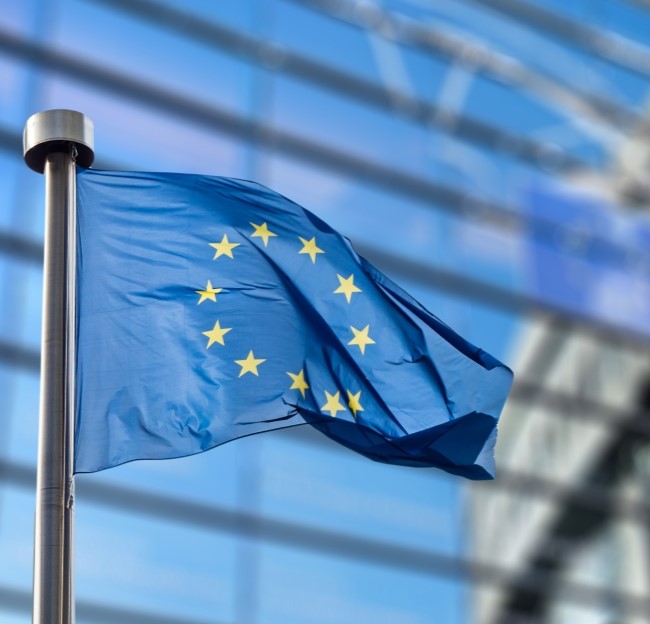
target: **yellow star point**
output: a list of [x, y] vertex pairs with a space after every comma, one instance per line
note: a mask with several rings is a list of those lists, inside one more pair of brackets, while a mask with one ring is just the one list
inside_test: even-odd
[[241, 369], [239, 376], [240, 377], [247, 373], [251, 373], [259, 377], [257, 367], [266, 361], [266, 359], [255, 358], [252, 350], [250, 350], [248, 355], [246, 359], [239, 360], [235, 360], [235, 363], [239, 365]]
[[298, 237], [303, 244], [303, 248], [298, 252], [301, 254], [309, 254], [313, 264], [316, 260], [316, 255], [320, 253], [325, 253], [324, 251], [316, 246], [316, 238], [314, 237], [308, 241], [302, 237]]
[[304, 378], [304, 370], [302, 369], [296, 374], [288, 372], [286, 373], [292, 378], [293, 382], [290, 388], [292, 390], [299, 390], [303, 398], [305, 398], [305, 390], [309, 389], [309, 386]]
[[349, 390], [347, 390], [348, 400], [348, 406], [356, 419], [358, 411], [365, 411], [360, 402], [361, 391], [354, 394]]
[[340, 403], [340, 392], [337, 391], [334, 395], [332, 395], [326, 391], [324, 391], [327, 400], [326, 404], [321, 407], [321, 411], [325, 412], [329, 411], [332, 417], [336, 417], [337, 411], [345, 411], [345, 407]]
[[224, 235], [220, 243], [210, 243], [210, 246], [216, 250], [214, 257], [215, 261], [219, 257], [223, 255], [234, 258], [232, 251], [234, 248], [240, 245], [239, 243], [231, 243], [228, 239], [227, 234]]
[[209, 340], [206, 348], [210, 348], [210, 346], [216, 342], [222, 345], [225, 345], [224, 339], [224, 335], [229, 332], [230, 332], [232, 328], [222, 328], [219, 321], [217, 321], [212, 329], [201, 333], [209, 338]]
[[220, 293], [223, 290], [220, 288], [213, 288], [210, 280], [208, 280], [205, 290], [200, 290], [194, 291], [201, 296], [197, 304], [200, 304], [204, 301], [208, 299], [214, 302], [217, 302], [216, 294]]
[[263, 241], [265, 247], [268, 246], [268, 242], [270, 237], [276, 237], [277, 235], [269, 230], [266, 222], [260, 225], [250, 222], [250, 224], [255, 230], [251, 236], [252, 237], [261, 237]]
[[353, 293], [362, 292], [354, 283], [354, 275], [352, 274], [347, 278], [343, 278], [341, 275], [337, 274], [338, 280], [339, 278], [340, 286], [333, 292], [336, 294], [344, 294], [349, 304], [351, 302], [351, 298]]
[[355, 345], [359, 347], [362, 354], [365, 354], [365, 347], [370, 344], [376, 344], [374, 340], [368, 336], [369, 330], [369, 324], [364, 329], [360, 330], [350, 326], [351, 331], [353, 332], [355, 337], [347, 343], [350, 345]]

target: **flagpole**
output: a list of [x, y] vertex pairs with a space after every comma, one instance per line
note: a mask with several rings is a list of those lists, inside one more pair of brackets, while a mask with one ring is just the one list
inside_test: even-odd
[[74, 624], [74, 600], [72, 567], [74, 482], [73, 475], [74, 377], [75, 320], [76, 165], [89, 168], [93, 160], [93, 125], [90, 119], [75, 111], [58, 109], [41, 112], [31, 116], [26, 123], [23, 136], [24, 160], [30, 168], [45, 175], [45, 219], [42, 334], [41, 343], [41, 377], [34, 554], [33, 603], [33, 624]]

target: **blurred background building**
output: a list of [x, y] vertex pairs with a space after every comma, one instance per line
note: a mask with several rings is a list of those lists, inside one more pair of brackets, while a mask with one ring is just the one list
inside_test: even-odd
[[76, 547], [77, 619], [80, 623], [235, 624], [639, 624], [650, 621], [650, 453], [647, 443], [650, 432], [650, 188], [649, 184], [650, 3], [643, 0], [27, 0], [0, 0], [0, 620], [9, 624], [30, 622], [43, 232], [43, 180], [22, 163], [21, 136], [25, 120], [34, 112], [58, 107], [79, 110], [95, 121], [97, 168], [194, 172], [256, 179], [302, 204], [349, 237], [356, 248], [462, 335], [512, 366], [517, 379], [500, 428], [498, 480], [471, 485], [441, 473], [380, 465], [354, 455], [303, 427], [241, 440], [189, 459], [133, 464], [77, 478]]

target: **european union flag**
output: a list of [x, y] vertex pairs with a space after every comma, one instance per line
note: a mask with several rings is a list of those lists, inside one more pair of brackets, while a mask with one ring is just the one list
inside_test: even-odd
[[78, 173], [77, 322], [75, 472], [92, 472], [133, 460], [172, 458], [197, 453], [240, 437], [306, 422], [342, 444], [376, 461], [415, 466], [433, 466], [474, 479], [491, 477], [497, 420], [513, 379], [510, 370], [488, 354], [465, 341], [355, 252], [348, 241], [311, 213], [282, 196], [256, 183], [208, 176], [87, 170]]

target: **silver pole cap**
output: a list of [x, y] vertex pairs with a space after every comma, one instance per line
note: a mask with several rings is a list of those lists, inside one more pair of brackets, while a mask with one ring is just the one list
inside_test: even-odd
[[34, 114], [27, 120], [23, 135], [23, 145], [24, 159], [27, 165], [36, 172], [43, 173], [45, 168], [45, 161], [47, 154], [55, 152], [68, 152], [73, 145], [77, 149], [76, 162], [79, 166], [86, 168], [90, 167], [94, 159], [94, 125], [91, 119], [77, 111], [62, 109], [55, 109]]

